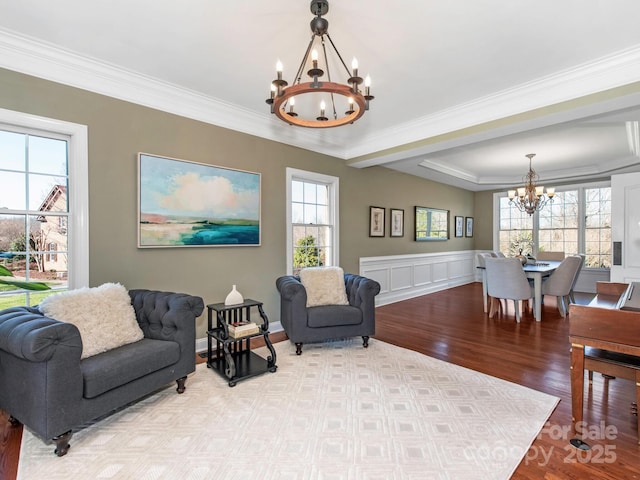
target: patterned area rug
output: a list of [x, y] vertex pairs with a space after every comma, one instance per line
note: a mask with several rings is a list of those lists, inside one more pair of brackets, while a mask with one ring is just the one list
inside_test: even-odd
[[373, 339], [365, 350], [358, 339], [311, 345], [305, 345], [302, 356], [295, 356], [295, 348], [289, 341], [276, 344], [278, 370], [239, 382], [233, 389], [220, 375], [201, 364], [186, 382], [187, 392], [179, 396], [172, 386], [73, 434], [69, 453], [60, 459], [53, 454], [54, 445], [47, 445], [25, 429], [18, 472], [18, 480], [55, 479], [110, 479], [277, 480], [509, 479], [558, 402], [558, 398]]

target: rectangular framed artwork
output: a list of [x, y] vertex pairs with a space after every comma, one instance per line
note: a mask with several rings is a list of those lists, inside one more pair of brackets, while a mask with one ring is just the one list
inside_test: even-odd
[[138, 153], [138, 248], [241, 246], [259, 246], [261, 242], [261, 177], [259, 173], [250, 172], [143, 153]]
[[415, 206], [415, 241], [431, 241], [448, 240], [449, 236], [449, 210]]
[[404, 209], [396, 209], [390, 208], [390, 237], [400, 237], [404, 236]]
[[454, 236], [457, 237], [463, 237], [464, 235], [464, 217], [462, 216], [455, 216], [455, 229]]
[[468, 237], [473, 237], [473, 217], [466, 217], [466, 225], [465, 236]]
[[385, 237], [385, 208], [370, 206], [370, 214], [369, 225], [370, 229], [369, 234], [370, 237]]

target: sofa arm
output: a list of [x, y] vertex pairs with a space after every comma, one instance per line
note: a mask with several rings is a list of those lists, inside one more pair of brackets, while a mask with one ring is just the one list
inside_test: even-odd
[[278, 278], [276, 281], [276, 286], [281, 298], [280, 319], [281, 324], [290, 337], [295, 336], [298, 329], [303, 329], [307, 327], [307, 297], [306, 290], [300, 281], [299, 277], [287, 275]]
[[13, 307], [0, 312], [0, 349], [22, 359], [34, 362], [45, 362], [58, 355], [68, 355], [72, 361], [79, 362], [82, 350], [82, 343], [79, 331], [75, 325], [63, 322], [43, 316], [37, 309], [26, 307]]
[[195, 319], [202, 314], [204, 307], [202, 298], [181, 293], [166, 292], [150, 290], [139, 289], [128, 291], [134, 308], [137, 320], [146, 338], [162, 340], [185, 341], [194, 342], [195, 336]]
[[351, 305], [363, 308], [363, 305], [375, 306], [375, 296], [379, 293], [381, 288], [378, 282], [360, 275], [345, 273], [345, 284], [348, 298]]
[[307, 299], [306, 290], [297, 276], [281, 276], [276, 281], [276, 286], [280, 294], [282, 299], [291, 302], [300, 303], [306, 306]]

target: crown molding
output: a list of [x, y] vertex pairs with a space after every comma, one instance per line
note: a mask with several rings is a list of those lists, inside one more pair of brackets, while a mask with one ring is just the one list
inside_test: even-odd
[[[351, 145], [347, 152], [347, 158], [356, 158], [399, 145], [403, 145], [507, 117], [572, 100], [640, 81], [640, 44], [632, 47], [561, 72], [534, 80], [421, 118], [411, 122], [407, 122], [386, 130], [370, 134], [357, 144]], [[351, 161], [350, 166], [358, 166]]]
[[[0, 29], [0, 67], [27, 74], [233, 130], [347, 160], [370, 154], [480, 124], [640, 81], [640, 45], [635, 46], [589, 63], [509, 89], [379, 132], [372, 132], [356, 141], [352, 137], [348, 145], [333, 144], [319, 132], [307, 129], [283, 128], [282, 123], [267, 113], [257, 113], [221, 100], [78, 54], [51, 44], [4, 29]], [[373, 160], [349, 162], [350, 166], [361, 167], [386, 163], [390, 157], [382, 156]], [[397, 159], [415, 155], [416, 151], [404, 153], [391, 155]]]
[[0, 67], [152, 108], [236, 131], [343, 158], [345, 154], [343, 146], [327, 143], [326, 138], [320, 141], [317, 133], [306, 129], [283, 128], [282, 122], [275, 119], [268, 113], [260, 114], [212, 97], [126, 69], [87, 57], [51, 44], [0, 28]]

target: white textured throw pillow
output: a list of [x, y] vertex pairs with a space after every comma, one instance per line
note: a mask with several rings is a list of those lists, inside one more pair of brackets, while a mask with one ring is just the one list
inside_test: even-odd
[[343, 268], [339, 267], [312, 267], [302, 269], [299, 276], [302, 283], [306, 290], [307, 296], [307, 307], [326, 305], [349, 305], [346, 291]]
[[76, 325], [79, 330], [83, 345], [82, 358], [89, 357], [123, 345], [143, 339], [143, 333], [138, 324], [129, 294], [123, 285], [115, 283], [107, 283], [94, 288], [82, 288], [52, 295], [46, 298], [39, 304], [38, 308], [45, 316], [58, 320]]

